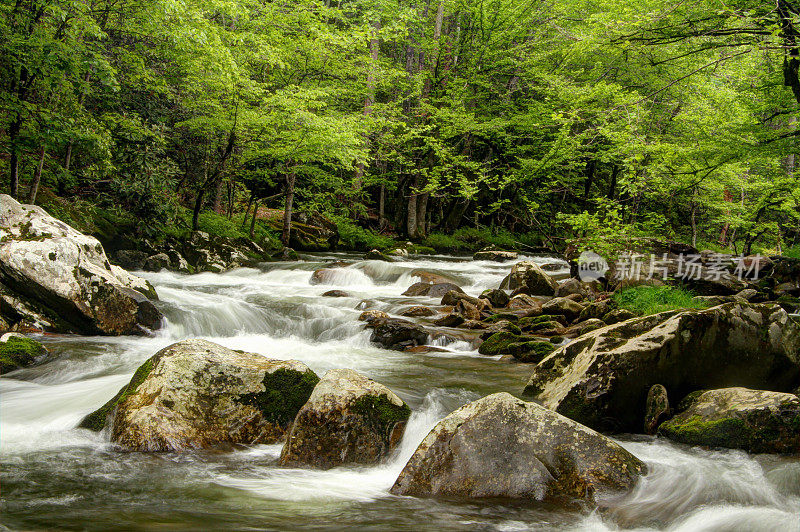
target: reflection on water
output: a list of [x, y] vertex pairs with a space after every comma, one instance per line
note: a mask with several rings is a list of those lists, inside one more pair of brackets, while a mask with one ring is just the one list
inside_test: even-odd
[[[142, 274], [156, 286], [168, 322], [155, 338], [48, 337], [43, 339], [58, 358], [42, 366], [19, 371], [0, 379], [0, 462], [2, 469], [2, 524], [10, 528], [167, 529], [339, 529], [347, 525], [366, 530], [618, 530], [800, 530], [800, 460], [748, 455], [739, 451], [713, 452], [679, 446], [661, 440], [623, 439], [622, 444], [650, 465], [650, 472], [628, 496], [604, 502], [603, 509], [568, 510], [546, 505], [503, 501], [437, 501], [392, 496], [387, 492], [414, 449], [439, 419], [466, 402], [496, 391], [520, 392], [530, 369], [479, 356], [468, 341], [436, 338], [432, 343], [447, 348], [448, 353], [408, 354], [373, 347], [355, 308], [366, 299], [373, 308], [397, 315], [410, 305], [439, 303], [432, 298], [400, 296], [407, 287], [420, 279], [413, 275], [416, 269], [447, 276], [472, 295], [498, 286], [511, 265], [434, 257], [397, 262], [363, 261], [345, 254], [306, 255], [301, 262], [271, 264], [219, 274], [180, 275], [166, 272]], [[115, 453], [101, 435], [73, 428], [82, 417], [112, 397], [144, 360], [170, 342], [199, 336], [233, 348], [260, 353], [273, 358], [302, 360], [319, 374], [334, 368], [352, 368], [394, 389], [414, 410], [401, 445], [387, 463], [374, 467], [344, 468], [322, 471], [275, 467], [281, 446], [256, 446], [231, 450], [157, 454]], [[351, 261], [315, 286], [309, 283], [313, 271], [333, 261]], [[331, 288], [347, 292], [347, 298], [320, 297]]]

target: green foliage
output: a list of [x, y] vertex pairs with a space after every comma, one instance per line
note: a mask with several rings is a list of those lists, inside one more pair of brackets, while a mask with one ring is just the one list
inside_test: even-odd
[[390, 237], [378, 234], [368, 229], [363, 228], [344, 218], [338, 217], [335, 219], [340, 237], [340, 244], [344, 249], [362, 251], [368, 251], [373, 249], [384, 250], [395, 246], [396, 242]]
[[440, 252], [451, 252], [453, 253], [468, 250], [469, 246], [464, 242], [453, 236], [440, 233], [432, 233], [425, 238], [422, 242], [423, 245], [434, 249]]
[[643, 285], [622, 289], [614, 293], [613, 299], [619, 307], [640, 316], [649, 315], [671, 310], [688, 309], [698, 309], [707, 308], [707, 304], [693, 300], [694, 294], [690, 291], [681, 288], [669, 286], [651, 286]]

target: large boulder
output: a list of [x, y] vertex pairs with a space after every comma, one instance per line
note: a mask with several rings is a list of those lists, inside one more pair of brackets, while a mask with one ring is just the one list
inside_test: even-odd
[[349, 369], [329, 370], [316, 386], [308, 401], [300, 410], [293, 423], [281, 455], [280, 464], [288, 466], [308, 466], [325, 469], [345, 464], [374, 464], [386, 457], [401, 440], [406, 423], [410, 415], [410, 408], [388, 388]]
[[463, 406], [442, 420], [425, 438], [400, 474], [390, 492], [398, 495], [484, 498], [495, 497], [541, 500], [563, 500], [577, 499], [595, 502], [633, 487], [638, 477], [646, 472], [646, 465], [610, 439], [537, 404], [520, 400], [507, 393], [497, 393]]
[[740, 386], [779, 391], [794, 390], [800, 381], [800, 328], [778, 305], [756, 305], [744, 303], [730, 303], [708, 309], [669, 312], [633, 319], [587, 333], [571, 343], [558, 349], [536, 366], [523, 393], [566, 416], [601, 431], [639, 431], [643, 427], [647, 393], [654, 384], [662, 384], [672, 397], [682, 397], [695, 390], [733, 386]]
[[421, 326], [410, 321], [398, 318], [380, 318], [382, 319], [367, 320], [367, 326], [373, 328], [370, 340], [387, 348], [395, 350], [402, 350], [407, 348], [425, 344], [428, 339], [428, 332]]
[[681, 405], [685, 410], [659, 426], [658, 433], [681, 443], [714, 447], [738, 448], [754, 453], [782, 453], [795, 454], [800, 453], [800, 398], [793, 394], [734, 387], [698, 392], [689, 396]]
[[291, 422], [310, 396], [319, 379], [307, 366], [298, 361], [269, 359], [258, 354], [234, 351], [205, 340], [185, 340], [162, 349], [137, 369], [131, 381], [103, 406], [83, 419], [79, 427], [98, 431], [110, 425], [112, 441], [127, 450], [146, 451], [177, 451], [195, 448], [209, 448], [225, 444], [277, 443], [283, 439]]
[[501, 282], [500, 289], [506, 289], [514, 291], [522, 291], [530, 295], [553, 296], [558, 286], [557, 282], [538, 265], [530, 261], [524, 261], [516, 263], [513, 267], [510, 274]]
[[0, 243], [0, 282], [3, 286], [7, 306], [12, 307], [4, 316], [14, 315], [11, 301], [16, 297], [24, 301], [24, 307], [36, 308], [46, 315], [48, 323], [58, 331], [108, 335], [141, 334], [160, 327], [163, 316], [149, 299], [156, 298], [155, 290], [146, 281], [110, 264], [98, 239], [83, 234], [48, 214], [38, 206], [22, 205], [9, 196], [0, 194], [0, 227], [4, 231]]

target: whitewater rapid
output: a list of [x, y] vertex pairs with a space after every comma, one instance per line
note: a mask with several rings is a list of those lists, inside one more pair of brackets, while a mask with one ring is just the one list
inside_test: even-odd
[[[10, 528], [150, 529], [154, 527], [201, 529], [339, 529], [345, 526], [379, 530], [634, 530], [707, 531], [800, 530], [800, 459], [749, 455], [740, 451], [706, 451], [642, 436], [620, 437], [620, 443], [648, 464], [650, 472], [627, 497], [605, 502], [605, 508], [565, 508], [494, 501], [479, 502], [439, 501], [390, 496], [389, 488], [421, 440], [440, 419], [463, 404], [496, 391], [520, 392], [530, 371], [522, 364], [508, 364], [478, 355], [469, 341], [436, 339], [448, 352], [414, 354], [385, 350], [372, 345], [358, 316], [364, 306], [397, 315], [410, 305], [438, 303], [435, 299], [400, 295], [418, 279], [416, 269], [447, 276], [472, 295], [497, 287], [512, 265], [435, 256], [397, 262], [364, 261], [347, 254], [317, 254], [298, 262], [266, 264], [219, 274], [140, 273], [157, 288], [166, 326], [153, 337], [97, 337], [49, 336], [41, 338], [58, 358], [42, 366], [21, 370], [0, 378], [0, 465], [2, 469], [1, 524]], [[271, 358], [301, 360], [320, 375], [332, 368], [352, 368], [390, 387], [412, 407], [413, 413], [400, 446], [386, 463], [373, 467], [343, 467], [325, 471], [276, 467], [280, 445], [248, 446], [228, 452], [202, 451], [153, 455], [115, 452], [104, 436], [75, 428], [80, 419], [112, 397], [143, 361], [163, 347], [186, 338], [204, 338], [232, 348], [259, 353]], [[311, 285], [311, 273], [333, 261], [352, 261], [352, 265], [335, 269], [325, 284]], [[321, 297], [331, 289], [344, 290], [348, 297]], [[558, 262], [547, 257], [535, 257], [538, 263]]]

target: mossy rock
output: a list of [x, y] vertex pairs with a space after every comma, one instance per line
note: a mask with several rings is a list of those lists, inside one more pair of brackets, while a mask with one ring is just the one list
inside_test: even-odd
[[[560, 315], [545, 314], [533, 317], [525, 317], [518, 320], [517, 325], [523, 330], [532, 330], [551, 327], [553, 322], [556, 322], [556, 326], [561, 326], [565, 325], [565, 320], [563, 316]], [[547, 324], [547, 327], [542, 326], [542, 324]]]
[[29, 367], [41, 362], [47, 356], [48, 352], [46, 348], [38, 342], [29, 338], [16, 336], [11, 336], [4, 342], [0, 342], [0, 373], [4, 374], [22, 368]]
[[493, 334], [482, 343], [478, 350], [481, 355], [493, 356], [508, 353], [509, 345], [520, 341], [522, 337], [507, 331], [501, 331]]
[[314, 388], [320, 379], [313, 371], [300, 372], [296, 370], [283, 368], [270, 373], [265, 374], [262, 382], [265, 389], [264, 391], [240, 396], [239, 402], [253, 406], [260, 410], [265, 420], [275, 424], [285, 429], [294, 419], [297, 413], [309, 398]]
[[[481, 321], [488, 323], [495, 323], [499, 321], [505, 320], [515, 322], [521, 319], [517, 314], [501, 312], [492, 315]], [[522, 319], [528, 319], [527, 317]]]
[[658, 426], [658, 434], [684, 444], [741, 449], [754, 453], [780, 453], [795, 454], [800, 452], [800, 398], [793, 394], [741, 388], [727, 388], [698, 392], [682, 401], [682, 406], [688, 403], [687, 409]]
[[549, 341], [527, 341], [510, 344], [508, 348], [514, 358], [521, 362], [528, 363], [538, 363], [551, 353], [556, 347]]

